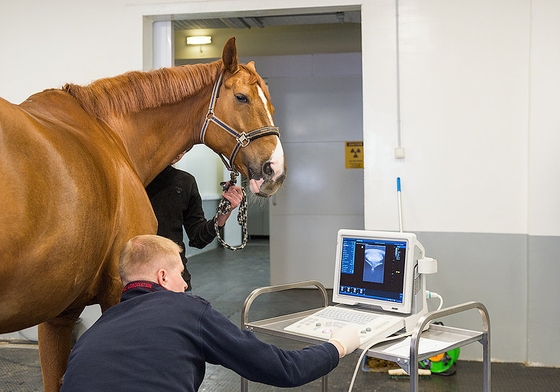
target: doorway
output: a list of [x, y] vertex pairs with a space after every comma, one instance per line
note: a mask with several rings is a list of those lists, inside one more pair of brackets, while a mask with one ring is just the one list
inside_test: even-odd
[[[363, 228], [363, 169], [345, 169], [344, 164], [344, 142], [363, 140], [361, 74], [361, 27], [359, 10], [319, 9], [305, 15], [289, 14], [266, 16], [233, 15], [218, 19], [174, 20], [175, 65], [212, 61], [220, 57], [223, 44], [229, 37], [236, 36], [240, 62], [254, 60], [260, 74], [267, 80], [276, 109], [275, 122], [280, 128], [288, 169], [288, 176], [283, 188], [270, 199], [260, 203], [249, 203], [249, 234], [256, 236], [270, 237], [271, 259], [271, 284], [306, 279], [317, 279], [330, 287], [332, 274], [329, 261], [333, 254], [337, 228]], [[186, 46], [186, 36], [211, 35], [212, 45]], [[335, 18], [335, 23], [317, 22], [319, 18]], [[250, 24], [242, 29], [233, 23]], [[226, 24], [220, 27], [210, 27], [216, 23]]]

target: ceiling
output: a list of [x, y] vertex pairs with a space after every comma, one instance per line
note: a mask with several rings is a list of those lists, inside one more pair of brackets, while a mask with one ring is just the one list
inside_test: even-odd
[[[304, 10], [282, 10], [283, 14], [263, 14], [262, 10], [251, 13], [229, 13], [215, 16], [210, 14], [194, 19], [192, 14], [175, 15], [173, 20], [174, 32], [174, 53], [176, 65], [199, 62], [204, 59], [216, 59], [221, 57], [223, 45], [230, 37], [235, 36], [237, 40], [238, 53], [240, 57], [292, 55], [327, 53], [361, 52], [361, 11], [353, 9], [315, 9]], [[186, 38], [193, 35], [211, 35], [213, 44], [202, 46], [186, 45]]]
[[216, 29], [225, 28], [241, 29], [264, 28], [271, 26], [310, 25], [330, 24], [361, 23], [361, 12], [359, 11], [343, 11], [303, 14], [259, 16], [249, 16], [206, 19], [195, 19], [177, 20], [173, 21], [174, 30]]

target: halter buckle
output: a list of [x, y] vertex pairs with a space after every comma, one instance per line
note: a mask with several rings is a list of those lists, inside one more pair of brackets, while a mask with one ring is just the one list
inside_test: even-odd
[[239, 143], [241, 147], [245, 147], [249, 144], [251, 140], [247, 135], [245, 132], [241, 132], [236, 138], [237, 142]]

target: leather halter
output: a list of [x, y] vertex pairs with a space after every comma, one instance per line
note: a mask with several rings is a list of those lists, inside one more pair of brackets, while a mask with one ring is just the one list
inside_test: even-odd
[[229, 171], [236, 171], [233, 166], [234, 160], [240, 148], [247, 147], [252, 140], [265, 136], [272, 135], [280, 136], [279, 128], [274, 126], [266, 126], [258, 128], [247, 133], [243, 132], [238, 132], [215, 116], [214, 111], [215, 105], [219, 95], [219, 91], [222, 83], [223, 75], [223, 71], [219, 76], [213, 88], [212, 94], [207, 115], [202, 128], [200, 138], [201, 142], [205, 144], [204, 141], [205, 134], [210, 123], [213, 122], [234, 137], [238, 141], [232, 151], [228, 162], [222, 153], [218, 153], [224, 164]]

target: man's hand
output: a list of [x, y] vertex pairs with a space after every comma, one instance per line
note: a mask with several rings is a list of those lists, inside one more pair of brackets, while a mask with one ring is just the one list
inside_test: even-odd
[[231, 185], [222, 195], [223, 197], [229, 201], [231, 205], [231, 209], [230, 211], [238, 207], [242, 200], [243, 196], [242, 190], [240, 186], [235, 185]]
[[243, 193], [241, 187], [236, 185], [232, 185], [221, 195], [230, 202], [230, 213], [223, 215], [219, 213], [218, 220], [218, 226], [223, 228], [232, 211], [239, 206], [241, 202], [243, 197]]
[[359, 334], [355, 327], [349, 326], [344, 327], [333, 330], [329, 342], [333, 344], [338, 349], [339, 353], [339, 357], [341, 358], [357, 349], [360, 344]]

